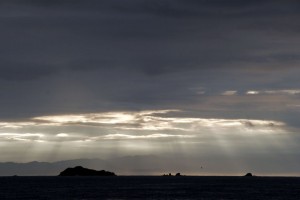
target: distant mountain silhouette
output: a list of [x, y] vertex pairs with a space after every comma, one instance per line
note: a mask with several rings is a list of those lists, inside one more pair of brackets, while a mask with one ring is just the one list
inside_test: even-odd
[[141, 155], [137, 156], [132, 156], [114, 157], [106, 159], [82, 159], [66, 160], [55, 162], [37, 162], [37, 161], [25, 163], [5, 162], [0, 163], [0, 176], [11, 176], [15, 175], [22, 176], [57, 176], [61, 172], [67, 168], [71, 166], [83, 166], [90, 169], [109, 169], [109, 171], [118, 172], [118, 174], [127, 175], [154, 175], [161, 174], [162, 171], [169, 171], [173, 172], [179, 169], [183, 172], [189, 171], [191, 166], [197, 166], [194, 168], [198, 169], [199, 163], [200, 161], [195, 160], [191, 160], [187, 166], [186, 164], [176, 157], [168, 157], [152, 155]]
[[68, 168], [63, 171], [58, 175], [61, 176], [116, 176], [115, 173], [103, 170], [99, 171], [93, 170], [94, 169], [83, 168], [82, 166], [78, 166], [73, 168]]
[[[83, 165], [89, 168], [94, 168], [111, 169], [110, 165], [108, 165], [106, 161], [99, 159], [77, 159], [75, 160], [69, 160], [54, 162], [37, 162], [37, 161], [25, 163], [18, 163], [12, 162], [0, 163], [0, 176], [11, 176], [15, 175], [24, 176], [54, 176], [56, 175], [63, 170], [69, 167], [70, 166], [78, 166]], [[118, 170], [116, 169], [112, 169], [113, 171]]]

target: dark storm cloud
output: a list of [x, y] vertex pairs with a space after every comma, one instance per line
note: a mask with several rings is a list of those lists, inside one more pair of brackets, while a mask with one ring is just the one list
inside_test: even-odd
[[37, 79], [54, 74], [56, 73], [57, 69], [52, 68], [48, 66], [45, 66], [34, 63], [16, 63], [2, 62], [2, 67], [0, 67], [0, 79], [6, 80], [19, 81], [25, 81]]
[[[67, 59], [72, 59], [76, 56], [83, 57], [83, 60], [95, 60], [95, 57], [103, 57], [98, 60], [111, 60], [110, 66], [124, 66], [139, 65], [138, 68], [145, 68], [145, 72], [157, 74], [158, 68], [165, 68], [162, 72], [175, 70], [182, 67], [181, 60], [186, 64], [184, 68], [206, 68], [228, 66], [237, 66], [231, 62], [268, 62], [267, 58], [281, 56], [281, 54], [261, 55], [252, 55], [253, 49], [264, 48], [260, 41], [250, 41], [255, 39], [248, 36], [240, 38], [235, 36], [235, 31], [249, 27], [246, 22], [257, 17], [255, 13], [243, 20], [228, 18], [222, 19], [224, 14], [220, 13], [207, 14], [218, 9], [234, 14], [234, 9], [240, 10], [242, 16], [244, 7], [235, 1], [229, 1], [224, 8], [224, 1], [217, 1], [213, 4], [206, 1], [186, 1], [121, 1], [92, 1], [88, 4], [81, 1], [76, 1], [71, 4], [69, 1], [58, 1], [49, 7], [48, 1], [31, 1], [34, 6], [30, 8], [27, 3], [25, 8], [21, 7], [19, 11], [27, 12], [28, 18], [23, 19], [19, 18], [8, 22], [8, 29], [29, 34], [29, 42], [42, 40], [40, 44], [51, 45], [60, 49], [46, 49], [44, 53], [50, 53], [55, 60], [57, 56], [63, 50]], [[204, 16], [200, 15], [180, 17], [179, 10], [194, 14], [195, 10], [200, 10]], [[159, 15], [159, 10], [166, 15], [170, 9], [174, 12], [169, 19]], [[262, 28], [266, 23], [276, 27], [275, 21], [266, 19], [265, 23], [260, 23]], [[41, 8], [36, 6], [43, 4], [43, 9], [56, 12], [38, 12]], [[251, 24], [256, 24], [261, 20], [254, 20]], [[268, 7], [263, 7], [262, 11], [268, 11]], [[16, 34], [15, 38], [20, 38], [20, 34]], [[60, 18], [62, 13], [66, 13], [64, 17]], [[237, 44], [233, 44], [234, 40], [238, 40]], [[56, 34], [59, 38], [54, 37], [52, 34]], [[75, 9], [75, 5], [82, 6]], [[37, 43], [34, 48], [40, 47]], [[73, 11], [68, 16], [68, 11]], [[99, 68], [103, 64], [99, 62]], [[133, 10], [140, 11], [139, 14]], [[17, 28], [21, 26], [21, 31]], [[257, 35], [260, 37], [265, 35]]]

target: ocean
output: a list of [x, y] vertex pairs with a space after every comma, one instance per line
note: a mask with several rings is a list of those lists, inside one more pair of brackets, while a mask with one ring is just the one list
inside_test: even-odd
[[111, 200], [134, 199], [151, 199], [194, 200], [233, 199], [249, 200], [258, 199], [270, 199], [275, 200], [280, 199], [284, 200], [295, 199], [300, 199], [300, 178], [286, 177], [200, 177], [184, 176], [178, 177], [132, 176], [118, 176], [116, 177], [0, 177], [0, 199], [62, 199], [87, 200], [98, 199]]

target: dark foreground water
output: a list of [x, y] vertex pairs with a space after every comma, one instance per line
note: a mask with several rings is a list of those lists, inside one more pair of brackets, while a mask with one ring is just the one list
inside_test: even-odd
[[245, 200], [250, 199], [300, 199], [300, 178], [266, 177], [0, 177], [0, 199], [94, 199], [181, 199], [241, 199]]

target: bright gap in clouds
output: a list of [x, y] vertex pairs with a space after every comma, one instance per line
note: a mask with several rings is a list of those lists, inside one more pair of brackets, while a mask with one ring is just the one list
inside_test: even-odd
[[[8, 157], [20, 161], [30, 161], [34, 160], [47, 161], [63, 160], [81, 158], [106, 158], [131, 155], [164, 155], [186, 159], [197, 158], [199, 162], [203, 159], [211, 160], [213, 157], [217, 160], [221, 159], [235, 160], [240, 159], [235, 165], [240, 166], [247, 165], [247, 162], [239, 157], [248, 156], [272, 153], [286, 148], [282, 143], [290, 142], [288, 129], [286, 124], [280, 121], [268, 120], [238, 119], [223, 119], [182, 116], [181, 110], [152, 110], [136, 112], [115, 112], [44, 116], [35, 117], [23, 122], [0, 122], [0, 147], [5, 150], [5, 155], [0, 156], [0, 161], [4, 161]], [[19, 156], [22, 152], [23, 157]]]
[[167, 116], [165, 115], [171, 113], [175, 114], [181, 111], [175, 110], [160, 110], [156, 111], [126, 112], [89, 113], [91, 114], [69, 115], [45, 116], [32, 118], [37, 124], [46, 124], [56, 126], [59, 124], [59, 126], [90, 126], [109, 127], [113, 129], [124, 130], [157, 131], [164, 130], [193, 131], [202, 128], [208, 128], [224, 130], [226, 128], [241, 129], [251, 131], [251, 130], [260, 131], [264, 131], [268, 130], [271, 132], [285, 125], [283, 122], [268, 120], [237, 119], [225, 119], [185, 117]]
[[[177, 110], [149, 110], [151, 111], [129, 112], [117, 112], [95, 113], [72, 115], [60, 115], [35, 117], [24, 122], [0, 122], [0, 138], [8, 137], [7, 134], [11, 132], [11, 139], [23, 138], [29, 138], [33, 136], [41, 138], [45, 140], [60, 142], [70, 141], [90, 141], [112, 139], [124, 139], [128, 140], [133, 139], [142, 139], [175, 138], [181, 138], [202, 137], [202, 135], [213, 134], [218, 135], [222, 134], [233, 135], [243, 135], [250, 134], [254, 135], [261, 134], [276, 134], [285, 132], [285, 124], [279, 121], [265, 120], [237, 119], [225, 119], [186, 117], [179, 117], [175, 115], [181, 111]], [[93, 129], [93, 134], [89, 132]], [[30, 129], [32, 133], [27, 133]], [[54, 139], [59, 137], [60, 140]], [[17, 130], [18, 134], [14, 134]]]

